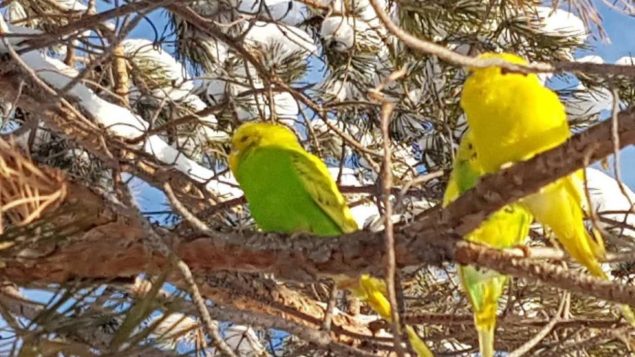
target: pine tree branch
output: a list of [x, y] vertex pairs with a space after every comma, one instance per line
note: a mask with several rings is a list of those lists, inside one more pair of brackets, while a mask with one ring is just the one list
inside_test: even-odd
[[17, 52], [22, 52], [44, 48], [54, 45], [60, 42], [62, 38], [84, 30], [97, 28], [107, 21], [116, 18], [125, 16], [136, 12], [145, 13], [174, 2], [176, 0], [150, 1], [142, 0], [115, 7], [112, 9], [104, 11], [100, 13], [83, 16], [78, 20], [59, 27], [52, 31], [47, 32], [24, 41], [24, 48]]
[[[35, 321], [43, 316], [47, 315], [50, 321], [63, 319], [64, 318], [50, 311], [46, 311], [46, 306], [30, 300], [24, 297], [17, 287], [8, 282], [4, 282], [0, 284], [0, 306], [8, 312], [17, 317], [25, 319], [29, 321]], [[68, 339], [73, 341], [73, 343], [84, 343], [91, 348], [106, 349], [108, 348], [114, 335], [103, 330], [103, 319], [109, 317], [104, 314], [100, 314], [91, 319], [91, 316], [79, 316], [75, 318], [77, 326], [82, 328], [64, 329], [63, 333], [54, 330], [50, 332], [57, 332], [59, 338]], [[147, 346], [146, 345], [145, 350], [137, 352], [137, 356], [141, 357], [160, 356], [164, 357], [175, 356], [173, 353]], [[117, 317], [114, 312], [111, 317], [113, 319]]]
[[394, 105], [387, 102], [383, 104], [381, 114], [381, 125], [383, 144], [382, 177], [381, 179], [382, 197], [384, 209], [384, 224], [385, 250], [387, 253], [384, 261], [386, 280], [386, 287], [388, 291], [388, 298], [391, 308], [390, 312], [391, 318], [391, 328], [395, 348], [398, 357], [403, 357], [405, 353], [401, 343], [401, 331], [399, 309], [399, 304], [397, 299], [396, 284], [396, 263], [395, 252], [394, 229], [392, 220], [393, 212], [393, 207], [390, 198], [391, 194], [390, 189], [393, 184], [389, 126]]
[[355, 356], [368, 357], [377, 356], [373, 353], [367, 352], [341, 343], [337, 343], [327, 332], [316, 329], [311, 329], [292, 321], [259, 313], [247, 311], [231, 310], [219, 308], [210, 308], [215, 316], [221, 316], [228, 321], [245, 324], [274, 329], [280, 329], [296, 335], [304, 340], [322, 348], [334, 352], [339, 356]]
[[562, 316], [566, 309], [567, 303], [570, 298], [570, 294], [567, 292], [565, 292], [562, 298], [557, 312], [552, 318], [538, 333], [525, 343], [521, 346], [509, 353], [509, 357], [520, 357], [526, 354], [533, 349], [546, 337], [553, 331], [558, 322], [562, 320]]
[[[329, 331], [322, 331], [318, 329], [317, 320], [307, 320], [299, 322], [287, 316], [274, 316], [260, 312], [249, 311], [250, 309], [213, 306], [208, 308], [210, 315], [219, 317], [225, 321], [251, 326], [258, 326], [263, 328], [284, 330], [326, 350], [330, 350], [344, 356], [372, 356], [365, 351], [351, 347], [346, 344], [351, 341], [345, 340], [339, 341], [328, 334]], [[161, 304], [166, 305], [170, 305], [174, 304], [173, 297], [169, 294], [163, 292], [156, 297]], [[188, 303], [184, 308], [178, 308], [179, 311], [189, 314], [198, 314], [197, 308]], [[143, 295], [143, 289], [139, 289], [136, 285], [133, 289], [126, 289], [136, 295]], [[185, 302], [180, 301], [176, 304], [182, 304]]]
[[[158, 272], [170, 263], [172, 254], [164, 248], [164, 244], [145, 219], [138, 214], [135, 209], [115, 200], [109, 195], [100, 195], [81, 185], [67, 180], [55, 170], [44, 170], [34, 165], [14, 146], [2, 145], [2, 162], [10, 166], [2, 166], [3, 174], [17, 166], [31, 166], [33, 171], [28, 175], [41, 178], [30, 185], [29, 191], [40, 192], [44, 185], [47, 189], [54, 177], [59, 177], [53, 186], [63, 185], [69, 193], [54, 217], [42, 216], [38, 226], [33, 228], [25, 227], [22, 235], [14, 233], [10, 236], [3, 236], [3, 241], [12, 243], [3, 245], [2, 254], [7, 260], [16, 259], [28, 265], [34, 260], [50, 255], [54, 245], [64, 249], [69, 248], [63, 241], [67, 238], [72, 244], [85, 240], [101, 240], [105, 236], [116, 237], [110, 241], [113, 245], [109, 252], [122, 258], [121, 249], [131, 248], [139, 261], [151, 262], [144, 259], [156, 253], [160, 256], [167, 257], [160, 266], [150, 267], [149, 271]], [[302, 325], [318, 329], [324, 316], [323, 307], [313, 300], [296, 291], [288, 289], [284, 285], [272, 284], [269, 280], [263, 281], [257, 276], [225, 273], [208, 275], [201, 286], [203, 294], [218, 305], [230, 305], [241, 310], [243, 314], [255, 313], [269, 316], [267, 325], [276, 320], [287, 321], [277, 327], [296, 326], [292, 332]], [[359, 351], [345, 347], [332, 345], [340, 342], [349, 343], [354, 340], [370, 339], [371, 332], [365, 326], [346, 314], [339, 313], [332, 317], [333, 325], [333, 339], [327, 347], [336, 350], [343, 348], [354, 354]], [[177, 273], [170, 277], [171, 282], [190, 288], [193, 284], [191, 274], [189, 280]], [[21, 311], [21, 315], [28, 318], [37, 315], [41, 309], [36, 311], [21, 305], [11, 311]], [[64, 222], [70, 222], [74, 229], [72, 233], [56, 232], [56, 227], [65, 226]], [[127, 276], [132, 273], [116, 257], [117, 268]], [[155, 236], [150, 247], [145, 241], [147, 235]], [[54, 240], [38, 239], [39, 235], [58, 237]], [[108, 346], [111, 336], [99, 340]], [[228, 311], [226, 306], [208, 311]], [[87, 260], [95, 256], [93, 252], [88, 252]], [[7, 301], [6, 307], [14, 307], [13, 303]], [[16, 183], [8, 180], [7, 185], [11, 186]], [[102, 264], [95, 260], [92, 265]], [[314, 344], [318, 342], [313, 335]], [[30, 259], [24, 259], [26, 253]], [[70, 280], [64, 278], [58, 282]]]
[[511, 71], [526, 73], [543, 73], [573, 71], [598, 74], [606, 76], [608, 74], [635, 77], [635, 66], [578, 62], [562, 61], [556, 62], [552, 64], [546, 63], [533, 63], [525, 65], [513, 64], [500, 59], [479, 59], [462, 55], [443, 46], [432, 42], [420, 39], [408, 33], [393, 22], [384, 10], [378, 0], [369, 0], [378, 17], [387, 30], [410, 48], [417, 51], [427, 54], [432, 54], [449, 63], [459, 66], [480, 68], [496, 66], [505, 68]]
[[[472, 314], [453, 314], [426, 313], [416, 312], [402, 315], [404, 322], [410, 324], [434, 324], [448, 326], [453, 325], [457, 325], [461, 326], [465, 325], [474, 326], [474, 318]], [[570, 319], [560, 319], [556, 324], [556, 329], [560, 329], [580, 327], [597, 328], [615, 328], [628, 326], [628, 322], [615, 318], [572, 318]], [[532, 318], [523, 319], [516, 316], [504, 316], [497, 318], [497, 325], [504, 326], [511, 328], [542, 328], [553, 320], [550, 319], [541, 319], [537, 320]]]
[[[611, 124], [609, 120], [577, 135], [561, 146], [485, 178], [472, 190], [467, 192], [445, 209], [434, 208], [419, 216], [414, 223], [395, 232], [397, 265], [401, 267], [425, 264], [438, 264], [448, 261], [484, 266], [510, 275], [537, 280], [549, 285], [608, 300], [630, 304], [635, 303], [635, 288], [598, 280], [572, 271], [565, 271], [555, 266], [461, 241], [459, 237], [473, 229], [490, 213], [510, 202], [533, 192], [556, 178], [573, 172], [589, 160], [593, 161], [612, 153]], [[383, 233], [358, 232], [338, 238], [299, 237], [294, 239], [278, 234], [228, 234], [215, 238], [204, 237], [196, 238], [174, 237], [167, 231], [160, 231], [169, 239], [175, 252], [195, 271], [254, 271], [275, 273], [280, 278], [310, 282], [320, 276], [336, 274], [355, 276], [366, 272], [383, 277], [382, 267], [371, 263], [384, 260]], [[148, 257], [141, 242], [143, 230], [126, 224], [122, 232], [94, 232], [81, 240], [69, 242], [57, 248], [52, 255], [39, 258], [37, 270], [21, 260], [7, 261], [0, 274], [13, 281], [34, 281], [61, 282], [75, 277], [92, 278], [110, 278], [134, 275], [142, 271], [151, 272], [165, 264], [165, 257]], [[622, 146], [635, 143], [635, 107], [619, 114], [620, 142]]]
[[98, 158], [109, 167], [132, 173], [158, 188], [162, 187], [163, 183], [169, 182], [175, 187], [195, 189], [196, 194], [182, 190], [175, 190], [178, 197], [190, 207], [202, 209], [219, 201], [203, 184], [180, 172], [169, 168], [152, 156], [138, 149], [133, 145], [125, 143], [123, 139], [111, 136], [103, 129], [93, 123], [84, 115], [66, 105], [55, 96], [41, 90], [37, 84], [30, 81], [21, 69], [11, 63], [4, 63], [0, 75], [0, 98], [11, 102], [15, 100], [14, 94], [18, 88], [24, 87], [28, 92], [19, 97], [19, 105], [27, 111], [43, 114], [41, 118], [55, 131], [62, 136], [68, 138], [82, 147]]

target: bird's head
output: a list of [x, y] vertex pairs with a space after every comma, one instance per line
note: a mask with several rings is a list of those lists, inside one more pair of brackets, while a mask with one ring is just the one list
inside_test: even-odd
[[252, 121], [241, 125], [233, 134], [231, 142], [231, 153], [229, 157], [229, 163], [231, 170], [235, 173], [241, 159], [255, 148], [258, 147], [273, 145], [285, 146], [294, 145], [299, 145], [297, 138], [293, 131], [283, 125], [256, 121]]

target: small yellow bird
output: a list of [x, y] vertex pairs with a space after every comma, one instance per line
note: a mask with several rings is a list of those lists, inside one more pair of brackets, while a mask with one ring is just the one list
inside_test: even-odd
[[[535, 74], [514, 73], [498, 67], [470, 68], [470, 74], [465, 83], [460, 102], [466, 114], [468, 124], [472, 132], [475, 149], [480, 163], [486, 173], [497, 172], [504, 164], [526, 160], [541, 152], [554, 148], [568, 139], [571, 135], [564, 107], [555, 93], [543, 85]], [[560, 243], [573, 258], [582, 264], [594, 275], [604, 279], [608, 279], [598, 261], [606, 254], [602, 237], [596, 229], [589, 233], [583, 224], [584, 214], [583, 208], [587, 202], [583, 189], [583, 171], [579, 170], [573, 174], [559, 179], [542, 188], [539, 192], [526, 197], [522, 201], [537, 220], [552, 230]], [[483, 59], [497, 58], [518, 64], [527, 64], [524, 59], [512, 54], [485, 53], [478, 57]], [[624, 306], [623, 313], [632, 316], [631, 311]]]
[[[305, 151], [291, 130], [282, 125], [260, 122], [251, 122], [241, 125], [232, 136], [232, 151], [229, 158], [230, 168], [244, 192], [252, 215], [258, 226], [264, 231], [289, 233], [304, 232], [322, 236], [335, 236], [356, 231], [358, 227], [343, 197], [324, 163], [317, 157]], [[391, 308], [386, 296], [386, 289], [383, 281], [363, 274], [358, 281], [345, 281], [337, 279], [338, 286], [347, 286], [356, 296], [363, 300], [384, 319], [390, 320]], [[406, 331], [412, 347], [419, 356], [427, 357], [433, 355], [429, 349], [410, 326], [406, 326]]]
[[[494, 357], [494, 335], [498, 302], [508, 280], [506, 276], [484, 269], [468, 266], [460, 266], [459, 271], [462, 286], [467, 295], [472, 306], [475, 324], [478, 334], [481, 357]], [[519, 245], [523, 243], [528, 234], [532, 218], [525, 208], [518, 204], [511, 204], [502, 208], [488, 217], [479, 227], [464, 238], [469, 241], [500, 249]], [[478, 157], [474, 149], [472, 136], [469, 131], [464, 136], [461, 142], [444, 196], [443, 205], [446, 206], [459, 197], [459, 195], [475, 186], [478, 180], [484, 173], [478, 161]]]

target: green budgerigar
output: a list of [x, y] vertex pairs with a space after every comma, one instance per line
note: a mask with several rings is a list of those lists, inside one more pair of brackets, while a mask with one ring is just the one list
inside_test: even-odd
[[[252, 215], [258, 226], [264, 231], [290, 233], [303, 232], [323, 236], [335, 236], [356, 231], [359, 227], [352, 216], [345, 199], [340, 192], [324, 163], [316, 156], [305, 151], [292, 131], [283, 125], [260, 122], [251, 122], [241, 125], [232, 136], [232, 151], [229, 158], [230, 168], [244, 192]], [[364, 301], [384, 319], [390, 320], [390, 304], [386, 298], [384, 281], [364, 274], [358, 281], [338, 281], [338, 285], [347, 288]], [[407, 326], [406, 330], [410, 343], [419, 356], [433, 356], [424, 342], [419, 339], [412, 327]]]
[[[499, 298], [502, 294], [508, 278], [493, 271], [469, 266], [459, 266], [459, 273], [462, 286], [466, 293], [472, 306], [476, 328], [478, 333], [480, 352], [483, 357], [492, 357], [494, 353], [494, 334], [498, 303]], [[530, 213], [523, 207], [518, 204], [512, 204], [504, 207], [491, 215], [475, 230], [464, 238], [469, 241], [500, 249], [522, 244], [527, 236], [532, 219]], [[469, 131], [464, 135], [459, 148], [444, 197], [444, 206], [455, 200], [464, 192], [475, 186], [479, 178], [484, 172], [481, 167], [474, 149], [471, 135]]]

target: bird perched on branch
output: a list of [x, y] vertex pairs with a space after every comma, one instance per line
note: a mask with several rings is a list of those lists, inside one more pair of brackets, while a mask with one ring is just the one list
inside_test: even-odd
[[[475, 325], [478, 333], [480, 352], [482, 357], [492, 357], [494, 353], [494, 337], [498, 300], [502, 294], [508, 278], [493, 271], [470, 266], [460, 266], [459, 273], [461, 284], [472, 306]], [[511, 204], [502, 208], [488, 217], [479, 227], [463, 238], [469, 241], [500, 249], [512, 247], [522, 244], [527, 236], [532, 219], [531, 214], [522, 206], [518, 204]], [[444, 196], [443, 205], [447, 205], [458, 198], [461, 194], [475, 186], [483, 171], [479, 164], [477, 155], [474, 149], [471, 134], [468, 130], [461, 142]]]
[[[497, 172], [506, 164], [526, 160], [541, 152], [551, 149], [565, 142], [571, 135], [564, 107], [555, 93], [544, 86], [535, 74], [513, 72], [500, 67], [469, 68], [470, 74], [465, 83], [460, 102], [466, 114], [469, 127], [472, 132], [475, 151], [485, 173]], [[522, 202], [539, 222], [551, 229], [564, 249], [577, 261], [582, 264], [596, 277], [608, 279], [601, 267], [598, 261], [606, 255], [603, 239], [599, 231], [593, 228], [589, 234], [584, 225], [584, 211], [587, 201], [583, 189], [583, 171], [579, 170], [545, 186], [538, 192], [525, 197]], [[528, 64], [524, 59], [512, 54], [485, 53], [478, 57], [482, 59], [501, 59], [516, 64]], [[632, 313], [628, 307], [622, 306], [623, 313], [630, 322], [635, 321]]]
[[[232, 150], [229, 160], [230, 168], [244, 192], [253, 218], [261, 229], [268, 232], [296, 233], [301, 232], [310, 233], [320, 236], [336, 236], [356, 231], [358, 227], [352, 216], [345, 200], [329, 173], [325, 164], [317, 157], [305, 151], [292, 131], [283, 125], [260, 122], [251, 122], [241, 125], [234, 133], [232, 139]], [[337, 286], [344, 286], [365, 302], [384, 319], [391, 320], [391, 307], [386, 297], [386, 290], [384, 282], [368, 275], [363, 275], [356, 281], [336, 277]], [[432, 356], [432, 353], [411, 327], [407, 325], [406, 330], [412, 348], [421, 356]]]

